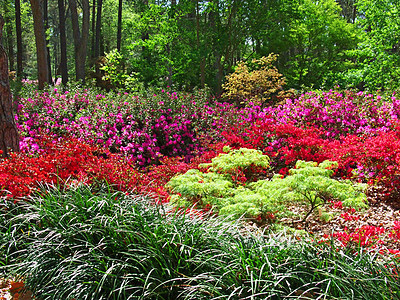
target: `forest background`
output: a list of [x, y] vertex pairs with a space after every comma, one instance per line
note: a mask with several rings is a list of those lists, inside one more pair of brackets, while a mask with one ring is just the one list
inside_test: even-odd
[[400, 79], [400, 2], [388, 0], [242, 0], [210, 0], [206, 1], [190, 0], [173, 1], [129, 0], [2, 0], [0, 12], [5, 18], [3, 44], [8, 53], [10, 70], [20, 79], [39, 80], [39, 88], [51, 83], [57, 78], [63, 78], [64, 83], [71, 79], [95, 83], [108, 89], [121, 87], [127, 91], [150, 87], [163, 87], [170, 86], [177, 90], [191, 90], [195, 87], [210, 87], [214, 94], [221, 95], [224, 77], [231, 73], [239, 61], [247, 61], [251, 68], [251, 61], [272, 53], [279, 54], [275, 67], [287, 78], [287, 86], [298, 90], [317, 89], [328, 89], [338, 85], [342, 88], [355, 88], [359, 90], [394, 90], [398, 88]]

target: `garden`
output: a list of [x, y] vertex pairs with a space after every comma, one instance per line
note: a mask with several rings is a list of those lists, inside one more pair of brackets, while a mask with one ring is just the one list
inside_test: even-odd
[[312, 91], [288, 97], [269, 105], [255, 97], [237, 102], [208, 96], [207, 90], [198, 90], [191, 93], [177, 92], [171, 88], [135, 93], [106, 92], [90, 88], [55, 86], [43, 92], [25, 84], [15, 117], [20, 134], [20, 151], [0, 161], [1, 212], [0, 269], [5, 279], [2, 286], [17, 298], [28, 290], [40, 299], [394, 299], [400, 297], [400, 265], [400, 98], [394, 93], [371, 93], [346, 90]]

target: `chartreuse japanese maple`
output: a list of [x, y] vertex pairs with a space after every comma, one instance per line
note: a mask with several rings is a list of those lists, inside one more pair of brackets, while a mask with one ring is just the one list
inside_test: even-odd
[[308, 162], [299, 160], [294, 169], [289, 170], [289, 175], [283, 178], [279, 175], [275, 175], [272, 180], [261, 180], [251, 184], [250, 187], [257, 193], [265, 197], [267, 202], [281, 204], [286, 204], [293, 203], [304, 204], [308, 207], [308, 211], [303, 218], [304, 222], [316, 208], [324, 205], [331, 200], [342, 201], [344, 206], [360, 209], [367, 207], [367, 203], [366, 195], [362, 192], [366, 189], [366, 185], [360, 184], [355, 184], [348, 180], [343, 181], [339, 181], [331, 177], [338, 166], [337, 162], [333, 162], [327, 160], [319, 164], [315, 162]]
[[[174, 194], [170, 199], [178, 205], [191, 205], [195, 203], [202, 205], [212, 205], [213, 209], [221, 215], [236, 217], [243, 215], [250, 218], [262, 218], [274, 214], [278, 217], [287, 216], [294, 214], [286, 208], [294, 203], [306, 206], [308, 210], [301, 220], [305, 221], [316, 208], [324, 205], [330, 200], [342, 201], [344, 206], [349, 206], [359, 209], [366, 207], [366, 196], [363, 192], [366, 186], [354, 184], [349, 181], [339, 181], [331, 178], [334, 169], [338, 167], [337, 162], [325, 161], [320, 164], [313, 162], [298, 161], [295, 169], [291, 169], [288, 176], [284, 178], [277, 175], [271, 180], [253, 180], [258, 178], [256, 171], [264, 170], [269, 167], [269, 158], [261, 152], [256, 150], [243, 148], [236, 150], [225, 149], [230, 152], [221, 154], [212, 160], [211, 164], [203, 164], [202, 167], [208, 167], [207, 173], [192, 169], [182, 175], [175, 176], [168, 182], [167, 186]], [[236, 180], [240, 174], [240, 180]]]
[[212, 162], [208, 164], [202, 164], [199, 166], [208, 168], [207, 172], [202, 172], [198, 170], [192, 169], [181, 175], [175, 176], [167, 183], [167, 187], [175, 193], [170, 199], [178, 205], [190, 205], [194, 202], [204, 205], [210, 205], [221, 214], [228, 215], [245, 215], [248, 217], [255, 217], [260, 215], [262, 204], [257, 196], [245, 187], [246, 182], [254, 178], [258, 172], [262, 172], [269, 168], [269, 157], [263, 154], [258, 150], [243, 148], [236, 150], [232, 150], [228, 147], [224, 147], [224, 151], [229, 153], [223, 153], [212, 159]]

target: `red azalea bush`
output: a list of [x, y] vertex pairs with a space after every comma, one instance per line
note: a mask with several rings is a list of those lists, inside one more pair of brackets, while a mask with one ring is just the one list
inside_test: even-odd
[[238, 148], [243, 147], [261, 150], [272, 159], [271, 165], [275, 172], [281, 172], [294, 166], [297, 160], [315, 161], [319, 163], [330, 158], [321, 150], [328, 141], [322, 138], [323, 133], [319, 129], [313, 128], [299, 128], [290, 123], [286, 124], [280, 124], [269, 120], [267, 121], [257, 121], [252, 124], [242, 126], [232, 127], [229, 131], [225, 131], [221, 133], [229, 145], [233, 148]]
[[371, 226], [365, 225], [360, 228], [356, 228], [354, 231], [350, 232], [346, 230], [343, 232], [337, 232], [332, 234], [332, 237], [336, 238], [344, 247], [348, 247], [350, 245], [365, 247], [374, 247], [378, 245], [383, 244], [383, 242], [380, 237], [382, 235], [385, 233], [385, 229], [381, 227]]
[[116, 188], [123, 191], [131, 190], [140, 193], [155, 193], [162, 198], [167, 198], [166, 192], [158, 185], [151, 185], [151, 179], [137, 170], [125, 160], [117, 156], [112, 154], [107, 150], [71, 138], [56, 142], [48, 138], [43, 138], [40, 144], [42, 151], [38, 156], [30, 156], [24, 153], [13, 153], [10, 158], [0, 160], [0, 185], [2, 193], [17, 199], [28, 195], [37, 188], [38, 183], [49, 183], [63, 185], [71, 181], [76, 180], [82, 182], [92, 183], [96, 180], [104, 180]]
[[260, 149], [272, 159], [271, 165], [275, 171], [285, 174], [285, 170], [293, 166], [297, 160], [321, 162], [327, 159], [340, 163], [337, 175], [346, 178], [355, 178], [359, 181], [382, 185], [390, 194], [395, 195], [400, 194], [400, 172], [398, 168], [400, 164], [400, 126], [390, 131], [377, 133], [373, 135], [365, 135], [361, 136], [351, 135], [343, 137], [338, 140], [324, 138], [325, 134], [322, 130], [313, 127], [307, 128], [300, 128], [290, 124], [281, 124], [270, 121], [258, 121], [252, 124], [241, 124], [221, 133], [228, 145], [234, 148], [242, 147]]
[[338, 141], [332, 141], [324, 146], [323, 150], [330, 159], [338, 162], [344, 176], [355, 178], [361, 181], [367, 182], [371, 184], [376, 184], [382, 187], [393, 196], [399, 195], [400, 191], [400, 173], [399, 169], [400, 161], [400, 129], [398, 126], [395, 130], [380, 133], [374, 136], [366, 136], [360, 137], [352, 135], [344, 138]]

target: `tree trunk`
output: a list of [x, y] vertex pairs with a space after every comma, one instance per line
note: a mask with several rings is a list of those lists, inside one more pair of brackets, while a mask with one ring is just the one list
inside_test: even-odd
[[[142, 52], [143, 58], [147, 61], [151, 60], [148, 52], [145, 46], [142, 46]], [[149, 39], [149, 33], [146, 28], [141, 34], [141, 37], [142, 41], [145, 41]], [[148, 0], [142, 0], [143, 6], [143, 14], [148, 8]]]
[[96, 0], [93, 0], [92, 7], [92, 13], [91, 30], [92, 34], [91, 39], [91, 53], [90, 53], [92, 60], [95, 56], [95, 39], [96, 21]]
[[[47, 59], [48, 77], [48, 82], [51, 83], [52, 83], [53, 79], [52, 81], [51, 63], [50, 50], [49, 44], [49, 40], [46, 38], [46, 42]], [[48, 23], [48, 0], [43, 0], [43, 12], [44, 24], [45, 32], [47, 32], [48, 28], [49, 28]], [[45, 33], [45, 38], [46, 36], [46, 34]]]
[[65, 18], [66, 20], [65, 11], [64, 0], [58, 0], [59, 17], [60, 39], [61, 60], [60, 65], [62, 80], [63, 85], [66, 85], [68, 81], [67, 58], [67, 46], [66, 37]]
[[82, 30], [80, 30], [78, 13], [76, 0], [69, 0], [69, 4], [70, 6], [72, 23], [75, 53], [76, 80], [84, 82], [85, 80], [85, 71], [87, 50], [88, 36], [89, 38], [90, 11], [89, 0], [82, 0], [82, 9], [83, 15], [82, 26]]
[[34, 28], [36, 44], [37, 56], [38, 83], [39, 84], [38, 88], [43, 90], [45, 83], [48, 83], [49, 76], [48, 72], [47, 59], [47, 51], [45, 34], [43, 20], [43, 16], [42, 11], [40, 6], [41, 2], [40, 0], [30, 0], [33, 17], [34, 23]]
[[205, 88], [205, 79], [206, 73], [205, 75], [206, 67], [206, 58], [204, 54], [204, 48], [200, 41], [200, 15], [199, 2], [200, 1], [196, 0], [195, 12], [196, 20], [196, 31], [197, 47], [200, 54], [200, 80], [201, 88]]
[[13, 30], [11, 21], [8, 9], [8, 5], [9, 5], [7, 1], [4, 1], [5, 22], [6, 26], [7, 39], [8, 53], [9, 63], [9, 67], [10, 71], [15, 69], [14, 68], [14, 45], [13, 40], [14, 42], [13, 35]]
[[15, 10], [16, 26], [16, 30], [17, 50], [17, 76], [18, 78], [22, 78], [23, 74], [23, 58], [22, 51], [23, 53], [22, 44], [22, 34], [21, 17], [20, 4], [20, 0], [15, 0]]
[[101, 30], [101, 23], [102, 5], [102, 0], [97, 0], [97, 8], [96, 23], [95, 42], [95, 58], [97, 59], [100, 55], [100, 48]]
[[[11, 92], [9, 84], [9, 78], [8, 61], [6, 51], [0, 43], [0, 151], [2, 151], [1, 157], [7, 157], [10, 150], [17, 152], [19, 151], [19, 140], [18, 131], [16, 126], [14, 117], [13, 112], [13, 106]], [[3, 17], [0, 14], [0, 40], [1, 40], [4, 21]]]
[[118, 13], [118, 17], [117, 34], [117, 51], [119, 52], [121, 51], [121, 47], [122, 31], [122, 8], [123, 0], [119, 0]]

